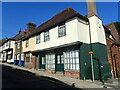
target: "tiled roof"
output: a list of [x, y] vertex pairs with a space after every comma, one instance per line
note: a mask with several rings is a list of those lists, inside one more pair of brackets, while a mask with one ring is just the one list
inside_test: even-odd
[[28, 34], [29, 36], [30, 32], [27, 30], [19, 32], [16, 36], [15, 36], [11, 38], [7, 38], [0, 40], [0, 47], [2, 45], [9, 40], [13, 40], [17, 41], [21, 39], [23, 39], [27, 37]]
[[8, 40], [8, 38], [6, 38], [1, 40], [0, 41], [0, 46]]
[[39, 26], [28, 35], [26, 39], [30, 37], [35, 35], [36, 34], [41, 32], [47, 29], [49, 29], [67, 20], [73, 18], [77, 16], [78, 17], [88, 22], [88, 18], [85, 17], [81, 15], [77, 12], [71, 8], [68, 8], [63, 11], [59, 13], [53, 17], [49, 20], [45, 22]]
[[111, 32], [111, 34], [114, 38], [116, 42], [120, 43], [119, 35], [117, 30], [114, 24], [115, 23], [109, 23], [111, 24], [106, 24], [105, 27], [109, 29]]
[[28, 30], [23, 31], [20, 32], [15, 36], [10, 39], [18, 40], [22, 39], [26, 37], [28, 33]]

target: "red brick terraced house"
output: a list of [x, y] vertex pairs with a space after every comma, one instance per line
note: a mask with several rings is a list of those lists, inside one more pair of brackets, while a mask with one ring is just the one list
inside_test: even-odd
[[109, 29], [110, 33], [106, 35], [108, 36], [106, 37], [107, 45], [108, 58], [111, 68], [112, 75], [115, 79], [116, 78], [120, 77], [120, 40], [119, 35], [117, 29], [115, 25], [115, 23], [111, 23], [104, 26], [108, 29]]

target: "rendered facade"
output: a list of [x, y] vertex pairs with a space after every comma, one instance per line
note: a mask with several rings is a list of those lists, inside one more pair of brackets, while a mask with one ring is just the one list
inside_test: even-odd
[[26, 54], [25, 63], [29, 64], [28, 68], [32, 68], [39, 67], [35, 69], [43, 70], [47, 72], [56, 73], [60, 72], [65, 75], [71, 77], [82, 79], [92, 79], [91, 70], [92, 69], [91, 64], [91, 56], [89, 53], [90, 51], [94, 51], [92, 59], [94, 64], [94, 78], [97, 79], [105, 80], [111, 77], [111, 74], [110, 65], [108, 61], [106, 48], [106, 44], [105, 31], [102, 25], [102, 21], [95, 15], [87, 18], [81, 15], [72, 9], [68, 8], [55, 16], [43, 24], [42, 24], [36, 28], [36, 29], [31, 32], [33, 34], [28, 35], [28, 36], [23, 42], [23, 52], [28, 52], [28, 54]]
[[13, 39], [8, 39], [3, 43], [2, 44], [1, 50], [2, 48], [1, 57], [2, 58], [1, 61], [4, 62], [13, 63], [14, 61], [15, 45], [15, 40]]
[[[19, 34], [14, 37], [12, 38], [14, 39], [9, 39], [3, 43], [1, 45], [2, 49], [1, 49], [0, 53], [3, 53], [0, 55], [2, 61], [13, 62], [18, 61], [16, 62], [23, 61], [24, 65], [23, 66], [30, 69], [34, 69], [43, 71], [56, 74], [58, 73], [64, 75], [68, 77], [85, 80], [88, 79], [93, 79], [93, 75], [95, 80], [99, 80], [103, 81], [107, 80], [112, 77], [116, 77], [120, 76], [120, 71], [119, 73], [120, 66], [120, 62], [119, 43], [119, 35], [113, 34], [113, 33], [115, 29], [111, 29], [110, 31], [108, 25], [103, 26], [102, 24], [102, 20], [98, 17], [96, 10], [95, 3], [87, 3], [88, 7], [88, 14], [89, 15], [83, 16], [71, 8], [68, 8], [61, 12], [56, 15], [49, 20], [40, 25], [36, 28], [36, 25], [32, 23], [28, 23], [27, 26], [27, 30], [19, 32]], [[112, 34], [115, 39], [114, 40], [112, 40], [109, 38]], [[9, 44], [9, 48], [5, 47], [8, 42], [12, 44]], [[116, 41], [118, 43], [114, 43], [114, 41], [115, 40], [118, 40], [118, 42]], [[110, 50], [113, 50], [112, 54], [111, 54]], [[7, 58], [5, 57], [10, 57], [10, 54], [12, 58]], [[112, 61], [116, 58], [116, 62]], [[110, 49], [111, 45], [113, 45], [112, 48], [111, 47]], [[11, 51], [9, 53], [9, 50], [13, 50]]]

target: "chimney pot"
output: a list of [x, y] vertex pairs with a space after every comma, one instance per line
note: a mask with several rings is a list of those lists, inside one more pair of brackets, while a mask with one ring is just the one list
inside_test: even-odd
[[22, 30], [19, 30], [19, 34], [21, 31]]
[[30, 32], [36, 28], [36, 24], [30, 22], [28, 23], [27, 24], [27, 28]]

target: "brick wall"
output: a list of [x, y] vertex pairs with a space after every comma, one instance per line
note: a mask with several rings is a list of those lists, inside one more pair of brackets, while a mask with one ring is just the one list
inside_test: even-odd
[[[111, 68], [112, 71], [114, 69], [113, 75], [114, 74], [116, 78], [117, 76], [116, 77], [117, 74], [118, 72], [118, 77], [120, 77], [120, 54], [119, 47], [114, 45], [114, 47], [113, 45], [110, 52], [110, 50], [111, 44], [112, 46], [112, 41], [107, 40], [107, 46], [108, 58]], [[115, 53], [117, 55], [116, 58], [116, 62], [114, 58]], [[111, 55], [111, 50], [112, 52], [112, 58]]]
[[[79, 79], [80, 77], [80, 76], [79, 72], [75, 71], [64, 71], [63, 75], [67, 77], [76, 78], [74, 79]], [[44, 71], [48, 73], [56, 74], [55, 70], [52, 70], [48, 69]]]
[[71, 71], [65, 71], [65, 76], [67, 77], [76, 78], [74, 79], [79, 79], [80, 77], [80, 73], [79, 72]]
[[52, 70], [49, 69], [45, 70], [45, 72], [55, 74], [55, 70]]
[[25, 58], [28, 57], [30, 57], [30, 62], [26, 62], [26, 58], [25, 60], [24, 67], [31, 69], [38, 69], [38, 58], [37, 57], [32, 55], [31, 58], [29, 54], [26, 54]]

